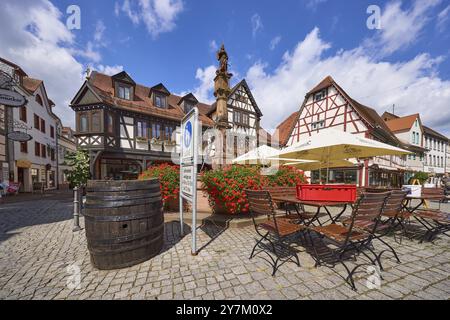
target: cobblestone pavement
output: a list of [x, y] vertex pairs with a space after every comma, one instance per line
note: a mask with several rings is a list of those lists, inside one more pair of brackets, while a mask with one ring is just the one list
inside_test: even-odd
[[[199, 245], [204, 247], [196, 258], [190, 255], [191, 236], [180, 238], [178, 222], [165, 223], [165, 246], [161, 254], [149, 261], [129, 268], [113, 271], [96, 271], [90, 264], [84, 232], [73, 233], [71, 215], [72, 205], [68, 199], [62, 200], [45, 198], [40, 200], [0, 205], [0, 299], [350, 299], [450, 299], [450, 262], [449, 241], [447, 237], [438, 238], [433, 244], [404, 239], [401, 245], [388, 238], [399, 254], [402, 263], [398, 264], [392, 259], [384, 259], [385, 268], [379, 289], [370, 289], [371, 270], [364, 270], [357, 278], [358, 292], [353, 292], [340, 275], [345, 275], [343, 268], [314, 267], [314, 260], [299, 246], [301, 267], [288, 263], [281, 267], [275, 277], [271, 276], [271, 267], [259, 257], [247, 259], [254, 244], [254, 227], [224, 230], [214, 225], [203, 226], [199, 231]], [[79, 266], [81, 273], [81, 282], [78, 288], [69, 289], [74, 269], [72, 265]]]

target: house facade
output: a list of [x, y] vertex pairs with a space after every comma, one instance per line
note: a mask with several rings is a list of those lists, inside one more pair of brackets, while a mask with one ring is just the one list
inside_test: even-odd
[[58, 137], [58, 150], [57, 154], [58, 160], [58, 177], [59, 189], [69, 189], [69, 182], [67, 178], [67, 174], [71, 169], [67, 162], [66, 158], [68, 154], [76, 152], [76, 143], [74, 135], [74, 131], [69, 127], [63, 127], [61, 122], [60, 124], [59, 122], [57, 131]]
[[434, 130], [424, 125], [424, 132], [425, 146], [428, 150], [424, 160], [424, 172], [428, 173], [430, 176], [431, 183], [439, 184], [440, 180], [447, 171], [446, 168], [447, 167], [448, 149], [449, 139], [445, 136]]
[[[331, 128], [373, 139], [399, 147], [403, 147], [402, 143], [398, 140], [375, 110], [361, 104], [352, 98], [336, 83], [332, 77], [328, 76], [315, 87], [307, 93], [299, 111], [292, 114], [277, 128], [280, 141], [280, 145], [289, 146], [302, 141], [326, 128]], [[330, 172], [329, 181], [336, 183], [349, 183], [361, 186], [398, 186], [402, 184], [406, 161], [405, 156], [385, 156], [355, 161], [355, 166], [346, 168], [333, 168]], [[319, 181], [319, 172], [312, 172], [312, 182]], [[323, 175], [320, 179], [325, 180]]]
[[434, 130], [422, 124], [419, 114], [416, 114], [402, 117], [385, 112], [382, 116], [386, 123], [405, 144], [408, 145], [410, 150], [416, 152], [408, 156], [407, 165], [410, 177], [416, 172], [424, 172], [429, 174], [430, 178], [430, 183], [439, 184], [439, 181], [447, 170], [448, 148], [449, 139], [445, 136]]
[[48, 97], [43, 81], [29, 77], [22, 69], [13, 63], [4, 59], [0, 59], [1, 70], [8, 73], [12, 78], [16, 79], [17, 85], [15, 89], [27, 99], [26, 105], [19, 108], [8, 108], [10, 113], [9, 119], [7, 125], [7, 132], [18, 131], [25, 132], [32, 136], [32, 140], [25, 142], [18, 142], [7, 139], [6, 146], [8, 153], [8, 160], [9, 180], [20, 184], [20, 192], [31, 192], [35, 182], [42, 182], [45, 188], [52, 189], [57, 188], [57, 164], [56, 153], [57, 137], [56, 130], [59, 119], [53, 112], [52, 109], [55, 105]]
[[[215, 106], [201, 102], [191, 93], [181, 96], [172, 93], [161, 83], [152, 87], [138, 84], [124, 71], [112, 76], [94, 72], [88, 77], [72, 101], [70, 107], [76, 112], [76, 127], [74, 135], [78, 148], [88, 150], [90, 155], [91, 172], [94, 179], [133, 179], [152, 163], [171, 162], [179, 155], [179, 129], [182, 118], [194, 107], [198, 108], [202, 125], [204, 131], [214, 127]], [[229, 96], [229, 122], [233, 138], [233, 149], [245, 151], [246, 147], [257, 145], [259, 124], [262, 115], [257, 106], [244, 79], [236, 85]], [[202, 146], [204, 150], [208, 149], [204, 141]]]
[[403, 117], [399, 117], [387, 112], [385, 112], [382, 117], [388, 127], [397, 137], [403, 144], [405, 148], [414, 153], [407, 156], [406, 161], [405, 184], [415, 173], [424, 171], [424, 166], [425, 154], [427, 151], [425, 144], [424, 132], [424, 128], [419, 114], [415, 114]]

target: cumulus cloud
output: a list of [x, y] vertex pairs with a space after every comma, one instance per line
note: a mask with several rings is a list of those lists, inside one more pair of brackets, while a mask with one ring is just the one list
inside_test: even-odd
[[217, 67], [213, 65], [203, 68], [198, 68], [196, 72], [195, 78], [201, 83], [194, 89], [193, 93], [199, 101], [208, 103], [212, 103], [214, 100], [213, 94], [214, 86], [213, 86], [216, 73]]
[[0, 46], [0, 56], [12, 61], [19, 65], [32, 77], [45, 80], [45, 85], [48, 95], [56, 104], [54, 111], [62, 120], [65, 125], [74, 125], [74, 114], [68, 106], [69, 102], [81, 85], [83, 78], [83, 66], [75, 58], [72, 48], [74, 44], [74, 37], [61, 20], [62, 14], [53, 4], [45, 0], [31, 0], [19, 1], [7, 0], [2, 2], [2, 9], [0, 13], [0, 43], [5, 44]]
[[124, 68], [122, 65], [117, 65], [111, 66], [99, 64], [100, 65], [95, 66], [91, 66], [92, 69], [95, 70], [99, 71], [101, 73], [112, 76], [121, 72], [125, 69]]
[[258, 32], [259, 31], [263, 29], [263, 24], [261, 18], [259, 14], [255, 13], [251, 18], [252, 32], [253, 37], [255, 37]]
[[375, 60], [361, 47], [350, 50], [340, 50], [334, 55], [325, 55], [332, 45], [320, 38], [319, 28], [315, 28], [290, 52], [285, 53], [281, 62], [273, 72], [267, 72], [267, 64], [260, 62], [254, 64], [248, 71], [246, 76], [256, 99], [264, 115], [263, 120], [263, 126], [271, 131], [291, 113], [299, 110], [305, 94], [327, 75], [331, 75], [343, 88], [352, 97], [362, 103], [374, 108], [380, 113], [390, 109], [392, 105], [396, 104], [396, 112], [403, 115], [419, 112], [425, 124], [449, 134], [450, 112], [450, 81], [440, 79], [436, 71], [437, 65], [442, 61], [442, 57], [432, 57], [427, 54], [421, 54], [412, 59], [403, 62], [393, 63], [381, 60]]
[[365, 40], [364, 45], [366, 49], [371, 50], [373, 55], [380, 57], [385, 57], [400, 49], [405, 49], [416, 41], [421, 35], [424, 27], [431, 19], [431, 12], [442, 0], [426, 0], [428, 1], [415, 0], [409, 8], [402, 9], [402, 1], [393, 1], [388, 3], [382, 11], [381, 20], [381, 29], [376, 31], [375, 35]]
[[[0, 56], [21, 66], [30, 77], [43, 80], [48, 95], [56, 104], [54, 111], [61, 119], [65, 125], [74, 126], [75, 117], [73, 112], [68, 106], [70, 101], [83, 83], [85, 66], [77, 59], [82, 58], [94, 65], [100, 63], [101, 57], [97, 49], [97, 45], [90, 41], [86, 44], [85, 48], [80, 48], [75, 41], [75, 36], [67, 29], [61, 12], [48, 0], [26, 0], [20, 1], [4, 0], [0, 12], [0, 43], [5, 44], [0, 46]], [[92, 68], [106, 73], [120, 70], [121, 66], [105, 66], [101, 64]], [[103, 39], [104, 25], [97, 24], [95, 34]]]
[[133, 24], [137, 25], [141, 23], [145, 25], [147, 30], [154, 39], [159, 35], [166, 32], [172, 31], [176, 26], [175, 22], [178, 16], [184, 9], [183, 0], [140, 0], [135, 3], [128, 0], [124, 0], [121, 6], [116, 3], [115, 8], [115, 13], [117, 17], [122, 11], [131, 20]]

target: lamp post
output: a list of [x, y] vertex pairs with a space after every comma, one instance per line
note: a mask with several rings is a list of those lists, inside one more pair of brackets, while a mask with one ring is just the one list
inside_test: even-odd
[[74, 202], [74, 207], [73, 211], [74, 221], [73, 232], [76, 232], [81, 230], [81, 228], [79, 224], [80, 204], [79, 189], [78, 187], [74, 187], [73, 192], [74, 190], [74, 199], [73, 204]]

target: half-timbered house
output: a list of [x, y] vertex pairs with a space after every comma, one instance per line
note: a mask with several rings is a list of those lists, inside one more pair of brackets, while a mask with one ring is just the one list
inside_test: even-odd
[[[227, 141], [228, 151], [234, 158], [245, 153], [259, 145], [260, 139], [262, 144], [267, 143], [271, 136], [265, 130], [261, 128], [260, 124], [262, 113], [257, 104], [245, 79], [238, 83], [232, 88], [227, 101], [228, 120]], [[212, 120], [216, 120], [216, 104], [213, 104], [211, 108], [207, 114]]]
[[[203, 130], [214, 127], [215, 106], [199, 102], [191, 92], [183, 96], [172, 94], [162, 83], [150, 88], [137, 83], [124, 71], [113, 76], [93, 72], [87, 79], [71, 102], [71, 107], [76, 113], [76, 130], [75, 135], [78, 147], [89, 151], [91, 160], [91, 171], [95, 179], [126, 179], [133, 178], [152, 163], [159, 162], [171, 162], [174, 153], [179, 152], [177, 145], [178, 136], [177, 131], [183, 116], [196, 106], [199, 110]], [[229, 96], [229, 131], [240, 138], [233, 138], [240, 155], [247, 148], [257, 145], [261, 131], [260, 122], [262, 114], [255, 101], [245, 80], [236, 85]], [[243, 140], [243, 148], [237, 145]]]
[[[325, 128], [332, 128], [359, 135], [396, 146], [402, 146], [401, 142], [398, 140], [375, 110], [361, 104], [352, 98], [334, 81], [332, 77], [328, 76], [315, 87], [307, 93], [299, 111], [292, 114], [278, 127], [278, 133], [281, 145], [289, 146], [304, 140]], [[397, 186], [403, 182], [403, 171], [405, 163], [405, 157], [387, 156], [369, 159], [359, 160], [357, 165], [352, 168], [337, 168], [330, 171], [330, 181], [341, 183], [354, 183], [362, 186], [375, 185], [384, 185]], [[314, 182], [314, 175], [319, 174], [314, 172], [312, 177]]]

